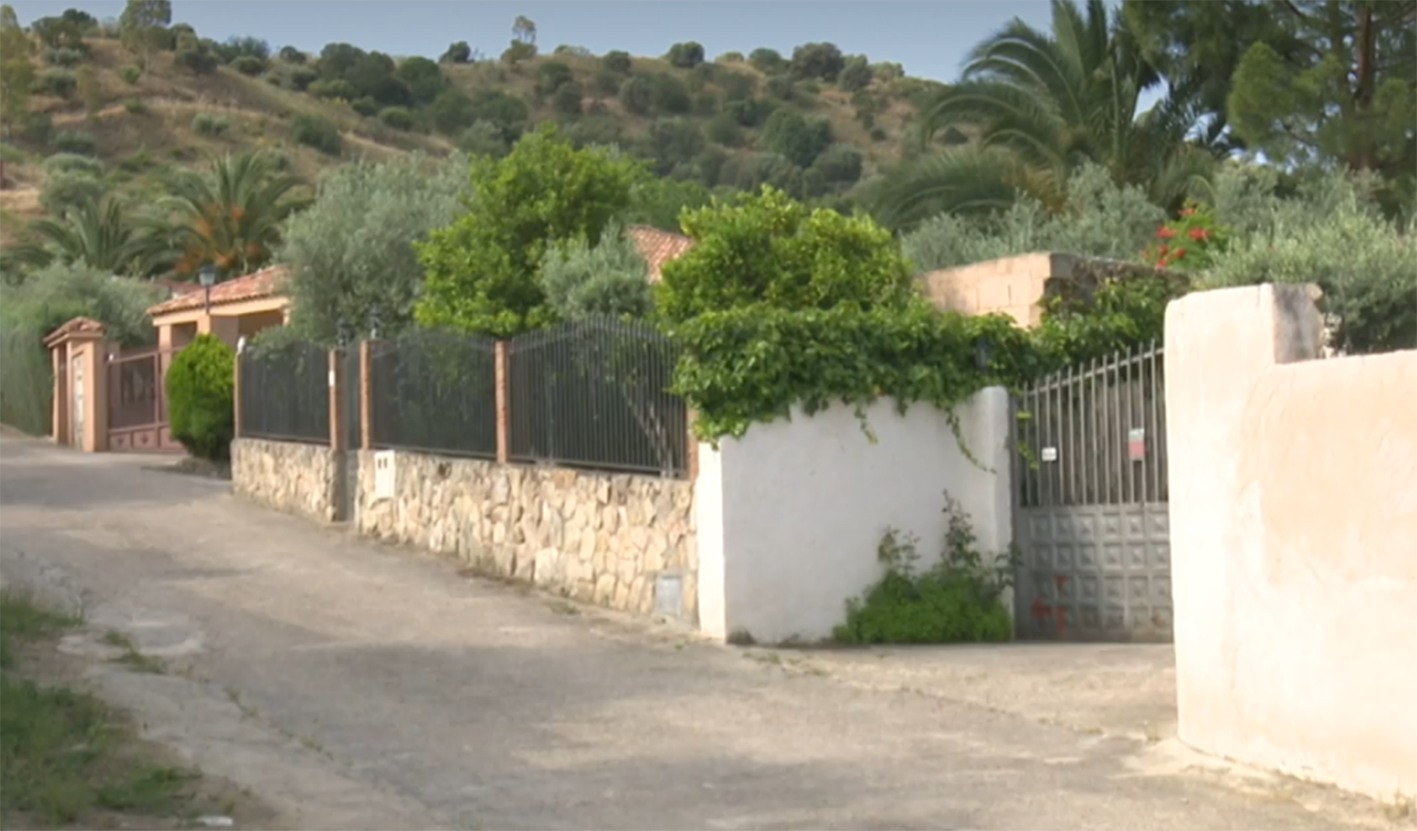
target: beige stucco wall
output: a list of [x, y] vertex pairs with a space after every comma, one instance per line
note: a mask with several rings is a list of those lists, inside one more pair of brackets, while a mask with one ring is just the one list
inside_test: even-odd
[[[356, 520], [360, 533], [387, 541], [410, 544], [458, 558], [479, 573], [522, 581], [584, 601], [645, 615], [657, 609], [696, 621], [698, 557], [694, 510], [695, 484], [688, 480], [510, 464], [399, 451], [393, 454], [394, 485], [392, 498], [378, 493], [376, 451], [360, 451]], [[677, 585], [676, 595], [655, 597], [658, 589], [669, 591]], [[660, 585], [661, 576], [674, 578]]]
[[1417, 791], [1417, 436], [1417, 351], [1319, 361], [1321, 322], [1304, 287], [1263, 286], [1193, 294], [1170, 305], [1166, 322], [1166, 382], [1179, 728], [1180, 739], [1203, 751], [1348, 788], [1380, 798]]
[[1042, 297], [1049, 277], [1069, 277], [1076, 256], [1057, 253], [1031, 253], [923, 273], [917, 277], [927, 295], [938, 308], [976, 314], [1000, 312], [1010, 315], [1022, 326], [1035, 326], [1041, 321], [1041, 310], [1037, 304]]

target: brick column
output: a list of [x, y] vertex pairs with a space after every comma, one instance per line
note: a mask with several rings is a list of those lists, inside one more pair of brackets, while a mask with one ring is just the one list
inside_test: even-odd
[[330, 449], [338, 451], [344, 449], [344, 431], [342, 406], [341, 359], [341, 351], [336, 349], [328, 351], [329, 415], [329, 427], [330, 431], [329, 442]]
[[495, 345], [495, 378], [496, 439], [497, 462], [506, 463], [509, 459], [509, 370], [508, 347], [507, 341], [498, 341]]
[[372, 449], [372, 424], [373, 420], [372, 405], [371, 352], [371, 341], [363, 340], [359, 346], [360, 382], [359, 400], [361, 433], [360, 438], [360, 449], [365, 450]]
[[242, 434], [242, 383], [241, 368], [242, 350], [238, 350], [235, 357], [233, 369], [233, 421], [234, 427], [233, 434], [235, 438], [240, 438]]

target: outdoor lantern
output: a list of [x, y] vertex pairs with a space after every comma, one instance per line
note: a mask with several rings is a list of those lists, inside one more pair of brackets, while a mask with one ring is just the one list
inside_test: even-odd
[[206, 313], [210, 314], [210, 303], [211, 289], [216, 282], [217, 272], [216, 268], [209, 264], [201, 267], [198, 274], [199, 282], [204, 290], [204, 308]]

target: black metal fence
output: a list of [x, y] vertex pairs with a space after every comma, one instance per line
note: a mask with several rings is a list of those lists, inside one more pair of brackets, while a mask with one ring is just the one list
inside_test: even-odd
[[509, 460], [674, 475], [686, 474], [688, 456], [687, 409], [683, 398], [668, 392], [679, 353], [668, 338], [648, 324], [595, 317], [520, 336], [508, 342]]
[[370, 343], [371, 442], [375, 448], [393, 448], [486, 458], [497, 457], [496, 372], [496, 343], [492, 339], [462, 334], [423, 330], [410, 333], [396, 340]]
[[241, 380], [240, 411], [240, 435], [246, 437], [285, 441], [328, 443], [330, 439], [329, 374], [329, 353], [321, 346], [306, 342], [294, 342], [266, 348], [247, 348], [239, 355]]

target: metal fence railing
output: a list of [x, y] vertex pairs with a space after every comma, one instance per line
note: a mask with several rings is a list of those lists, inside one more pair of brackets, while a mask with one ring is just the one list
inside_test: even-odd
[[688, 466], [687, 408], [683, 398], [668, 392], [679, 353], [669, 339], [650, 325], [607, 318], [590, 318], [523, 335], [508, 342], [509, 460], [683, 476]]
[[370, 343], [371, 444], [376, 448], [392, 448], [495, 459], [497, 455], [496, 372], [496, 343], [492, 339], [455, 333], [424, 330], [409, 333], [395, 340]]
[[329, 353], [318, 345], [306, 342], [294, 342], [266, 348], [247, 348], [239, 355], [241, 384], [240, 407], [240, 432], [243, 437], [328, 444], [330, 437], [329, 374]]

